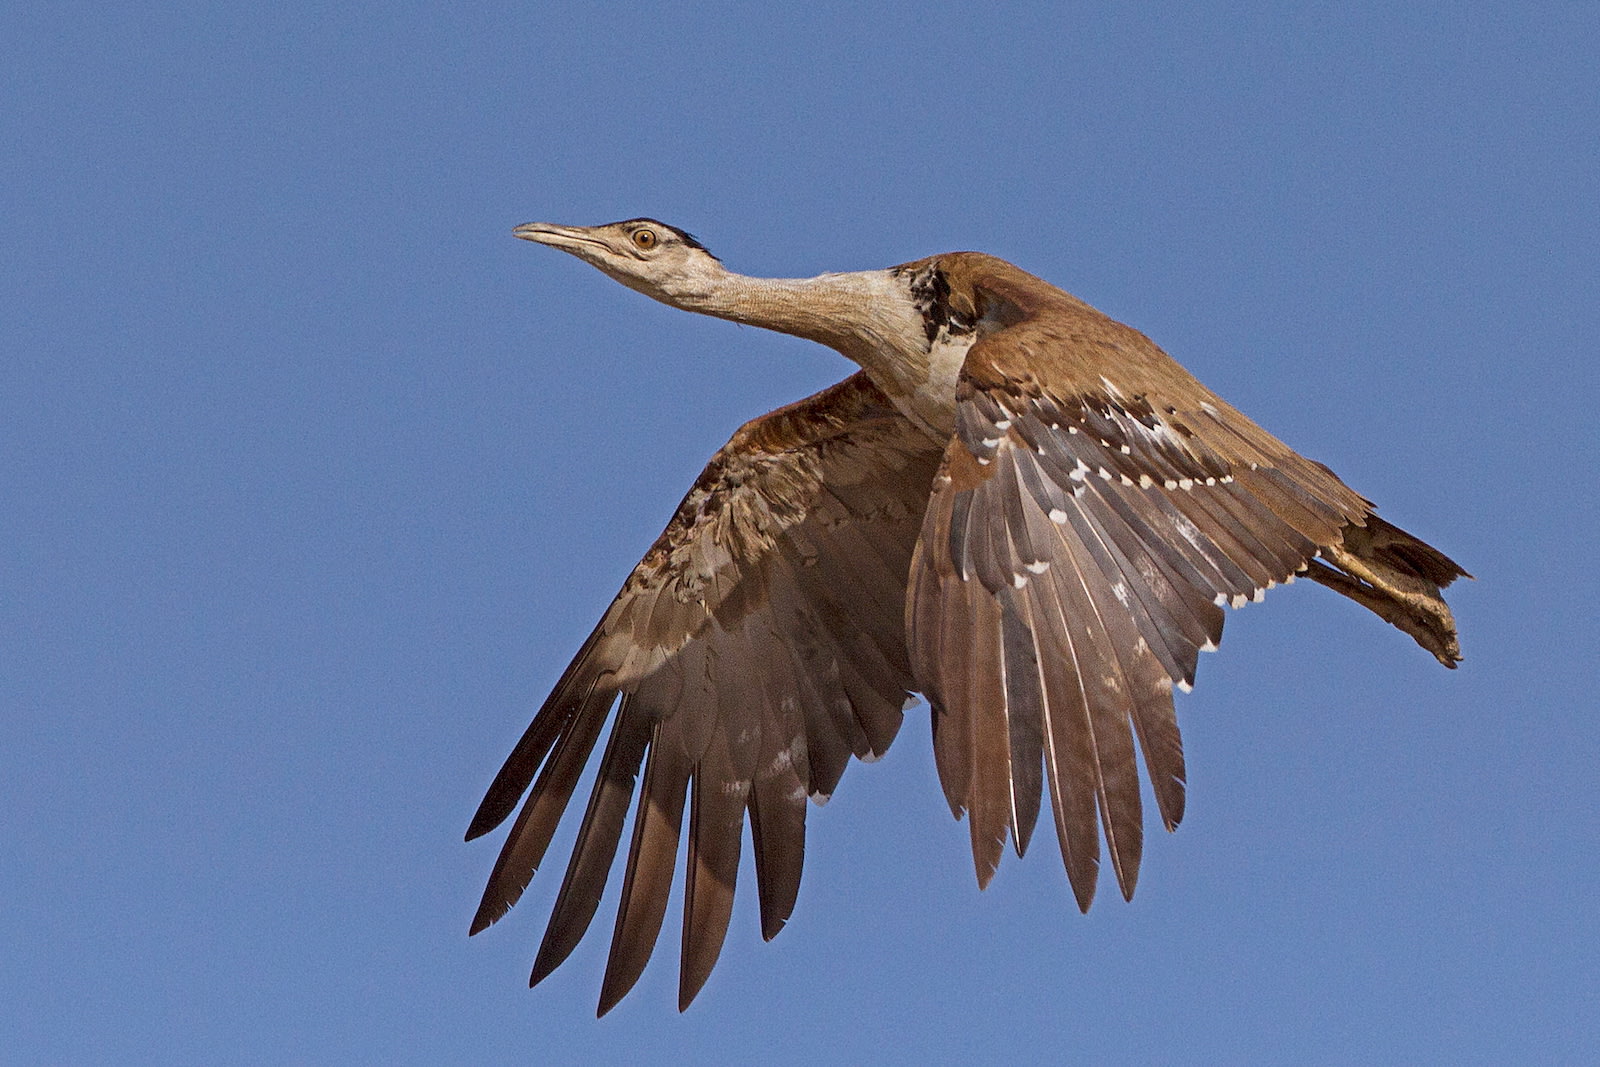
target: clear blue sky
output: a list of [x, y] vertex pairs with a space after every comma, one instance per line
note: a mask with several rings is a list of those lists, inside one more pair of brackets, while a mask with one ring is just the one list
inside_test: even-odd
[[[22, 1062], [763, 1062], [1531, 1060], [1593, 1053], [1597, 965], [1596, 486], [1600, 249], [1600, 9], [1593, 4], [1331, 5], [1293, 16], [1229, 3], [1162, 17], [1070, 4], [633, 4], [621, 15], [588, 4], [434, 5], [8, 5], [0, 23], [0, 895], [0, 1059]], [[720, 966], [687, 1016], [675, 1014], [676, 916], [639, 988], [608, 1018], [592, 1018], [605, 951], [598, 935], [539, 990], [524, 986], [557, 880], [547, 871], [508, 919], [470, 942], [465, 931], [498, 843], [460, 841], [481, 791], [535, 707], [707, 457], [741, 421], [839, 378], [851, 368], [828, 350], [659, 307], [567, 257], [511, 239], [520, 221], [602, 222], [643, 213], [690, 228], [737, 271], [787, 275], [876, 267], [963, 247], [1001, 254], [1144, 330], [1224, 395], [1479, 575], [1454, 592], [1467, 662], [1453, 674], [1375, 617], [1305, 582], [1238, 613], [1180, 709], [1192, 777], [1185, 825], [1149, 841], [1138, 897], [1078, 914], [1048, 841], [981, 893], [934, 779], [925, 711], [913, 714], [886, 760], [849, 770], [832, 804], [814, 813], [797, 916], [769, 945], [744, 894]]]

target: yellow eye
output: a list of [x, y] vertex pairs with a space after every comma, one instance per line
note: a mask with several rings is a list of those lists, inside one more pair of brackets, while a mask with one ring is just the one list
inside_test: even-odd
[[632, 239], [636, 246], [643, 251], [648, 251], [654, 248], [658, 242], [657, 234], [651, 229], [643, 228], [633, 232]]

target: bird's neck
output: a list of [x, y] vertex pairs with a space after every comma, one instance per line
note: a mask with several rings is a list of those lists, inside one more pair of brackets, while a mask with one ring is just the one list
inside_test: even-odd
[[809, 279], [756, 278], [723, 271], [686, 292], [672, 293], [669, 302], [680, 308], [801, 337], [831, 347], [861, 366], [902, 412], [929, 433], [943, 439], [953, 428], [955, 379], [970, 339], [956, 345], [930, 341], [926, 322], [905, 278], [896, 272], [883, 270], [820, 275]]

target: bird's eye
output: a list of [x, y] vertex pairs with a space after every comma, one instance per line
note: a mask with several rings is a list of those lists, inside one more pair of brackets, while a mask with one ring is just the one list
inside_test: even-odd
[[633, 242], [640, 250], [647, 251], [651, 250], [658, 244], [658, 237], [654, 230], [645, 228], [634, 231], [632, 235]]

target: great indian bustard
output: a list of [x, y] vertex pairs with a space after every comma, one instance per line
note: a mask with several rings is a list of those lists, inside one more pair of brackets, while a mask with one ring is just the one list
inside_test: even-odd
[[625, 285], [672, 306], [804, 337], [835, 348], [863, 370], [825, 391], [747, 423], [712, 459], [559, 681], [489, 788], [466, 837], [497, 827], [526, 795], [471, 926], [474, 934], [503, 916], [532, 880], [607, 720], [616, 714], [531, 980], [538, 983], [570, 955], [596, 913], [643, 766], [626, 872], [598, 1011], [606, 1013], [638, 980], [663, 925], [688, 795], [689, 822], [679, 1004], [684, 1009], [704, 984], [726, 936], [746, 814], [750, 821], [763, 936], [773, 938], [793, 911], [801, 873], [807, 798], [827, 798], [850, 760], [885, 752], [915, 691], [931, 704], [937, 772], [954, 815], [966, 814], [980, 887], [992, 877], [1009, 834], [1019, 856], [1030, 841], [1046, 783], [1067, 877], [1082, 910], [1094, 896], [1102, 838], [1123, 897], [1133, 895], [1143, 843], [1135, 738], [1167, 829], [1183, 816], [1185, 768], [1171, 690], [1192, 685], [1199, 652], [1215, 649], [1228, 608], [1302, 574], [1358, 602], [1409, 634], [1448, 668], [1460, 659], [1453, 618], [1438, 590], [1466, 572], [1437, 550], [1382, 520], [1327, 468], [1296, 454], [1198, 382], [1143, 335], [1005, 261], [979, 253], [950, 253], [880, 270], [780, 281], [734, 275], [689, 234], [648, 218], [595, 227], [524, 224], [515, 235], [572, 253]]

